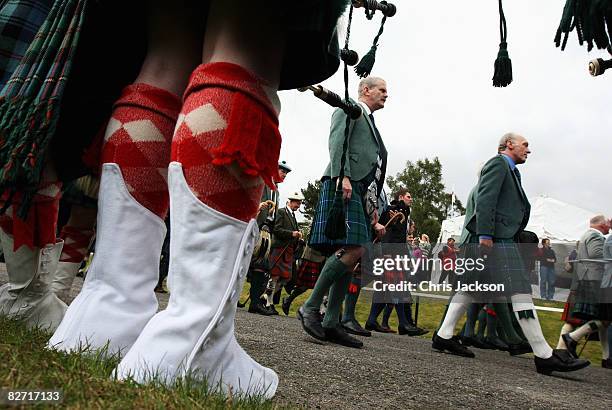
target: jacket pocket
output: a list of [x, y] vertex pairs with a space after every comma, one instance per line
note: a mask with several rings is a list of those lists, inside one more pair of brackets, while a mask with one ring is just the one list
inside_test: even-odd
[[496, 215], [495, 219], [496, 223], [500, 223], [506, 226], [509, 226], [509, 223], [506, 217], [501, 215]]

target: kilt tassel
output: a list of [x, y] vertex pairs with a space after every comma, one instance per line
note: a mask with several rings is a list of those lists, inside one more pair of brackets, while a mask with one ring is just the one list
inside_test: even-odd
[[535, 319], [535, 316], [533, 310], [529, 309], [531, 310], [522, 310], [517, 312], [519, 319]]

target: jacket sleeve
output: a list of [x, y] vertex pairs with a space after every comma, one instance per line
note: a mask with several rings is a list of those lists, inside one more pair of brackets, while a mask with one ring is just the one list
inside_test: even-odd
[[274, 235], [278, 238], [283, 240], [287, 240], [292, 238], [293, 230], [286, 229], [284, 226], [283, 220], [285, 217], [286, 213], [283, 208], [277, 212], [275, 219], [274, 228]]
[[481, 172], [477, 196], [477, 200], [475, 204], [475, 211], [477, 228], [476, 231], [477, 235], [484, 235], [494, 237], [496, 208], [505, 174], [507, 171], [507, 163], [503, 158], [495, 157], [484, 166]]
[[[331, 167], [331, 177], [334, 178], [339, 176], [343, 151], [345, 128], [347, 115], [339, 108], [334, 111], [332, 116], [328, 146], [329, 150]], [[347, 153], [344, 170], [344, 176], [351, 178], [350, 162], [348, 153], [350, 152], [350, 138], [354, 125], [354, 121], [351, 119], [349, 129], [349, 139], [347, 149]]]
[[602, 259], [603, 255], [604, 237], [599, 236], [594, 236], [587, 240], [586, 245], [588, 257], [591, 259]]

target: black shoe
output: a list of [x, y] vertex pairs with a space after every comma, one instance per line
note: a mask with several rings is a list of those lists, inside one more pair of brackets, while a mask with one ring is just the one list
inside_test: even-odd
[[272, 305], [264, 307], [270, 311], [270, 315], [279, 315], [279, 312], [276, 310], [275, 305]]
[[366, 322], [365, 327], [366, 330], [378, 332], [383, 333], [388, 333], [382, 326], [375, 321], [374, 323]]
[[327, 341], [345, 346], [355, 348], [360, 348], [364, 345], [361, 341], [351, 336], [346, 332], [342, 326], [337, 326], [333, 328], [324, 328], [325, 336]]
[[493, 349], [502, 351], [506, 351], [510, 350], [508, 344], [498, 337], [485, 337], [484, 343], [485, 343], [493, 348]]
[[460, 337], [460, 339], [461, 343], [465, 346], [471, 346], [480, 349], [492, 349], [492, 346], [489, 345], [484, 342], [484, 339], [478, 336], [469, 336], [467, 337]]
[[432, 340], [432, 348], [436, 350], [443, 351], [447, 351], [455, 355], [472, 358], [475, 357], [474, 353], [466, 347], [461, 344], [455, 339], [444, 339], [438, 336], [435, 331]]
[[545, 375], [550, 375], [553, 371], [566, 372], [575, 371], [587, 367], [591, 363], [587, 360], [573, 358], [567, 350], [559, 349], [555, 349], [552, 356], [548, 359], [544, 359], [537, 357], [534, 358], [535, 367], [537, 372]]
[[612, 359], [610, 358], [606, 359], [602, 359], [602, 362], [601, 367], [604, 368], [608, 369], [612, 369]]
[[569, 335], [569, 333], [567, 333], [562, 335], [562, 338], [566, 346], [567, 350], [573, 358], [578, 358], [578, 355], [576, 350], [577, 348], [578, 343], [572, 339]]
[[251, 303], [249, 306], [248, 312], [251, 313], [259, 314], [267, 316], [273, 315], [273, 313], [262, 304], [260, 303]]
[[532, 353], [533, 351], [531, 347], [528, 343], [524, 342], [523, 343], [515, 344], [509, 344], [508, 347], [508, 351], [511, 356], [521, 355], [524, 354], [528, 353]]
[[288, 297], [284, 297], [286, 298], [283, 298], [282, 304], [281, 306], [282, 310], [286, 316], [289, 316], [289, 312], [292, 301]]
[[302, 324], [304, 331], [314, 338], [319, 340], [326, 341], [326, 334], [321, 324], [323, 319], [322, 315], [318, 312], [312, 312], [305, 309], [302, 305], [298, 311], [297, 315]]
[[365, 329], [355, 320], [350, 320], [345, 322], [344, 323], [343, 321], [341, 325], [347, 333], [353, 334], [359, 336], [369, 337], [371, 336], [371, 332]]
[[467, 347], [472, 346], [472, 338], [470, 337], [460, 336], [456, 336], [461, 344]]
[[417, 336], [423, 335], [429, 332], [427, 330], [417, 327], [413, 325], [409, 325], [405, 326], [399, 325], [398, 328], [398, 332], [400, 335]]

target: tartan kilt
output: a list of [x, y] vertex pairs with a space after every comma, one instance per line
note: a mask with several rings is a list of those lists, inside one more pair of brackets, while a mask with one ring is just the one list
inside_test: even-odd
[[49, 12], [53, 0], [35, 0], [27, 1], [11, 0], [9, 1], [0, 1], [1, 6], [0, 11], [0, 57], [0, 89], [5, 85], [21, 61], [39, 29], [46, 18]]
[[[411, 295], [409, 291], [392, 291], [388, 290], [383, 293], [386, 303], [409, 303], [411, 300]], [[405, 279], [405, 272], [401, 271], [394, 270], [390, 270], [383, 273], [384, 277], [384, 283], [389, 284], [398, 285], [402, 283]]]
[[[456, 280], [465, 283], [471, 283], [476, 280], [481, 283], [486, 284], [504, 284], [504, 294], [488, 292], [490, 297], [506, 296], [510, 296], [518, 294], [527, 294], [531, 295], [532, 291], [529, 274], [524, 264], [523, 258], [520, 252], [519, 245], [510, 239], [494, 239], [493, 249], [487, 260], [485, 269], [481, 271], [474, 269], [466, 272], [462, 275], [457, 274]], [[481, 257], [478, 237], [471, 234], [468, 243], [463, 246], [462, 258], [472, 258], [476, 259]]]
[[561, 320], [576, 327], [581, 326], [585, 322], [581, 319], [573, 317], [572, 312], [575, 302], [575, 291], [571, 290], [569, 294], [568, 299], [564, 305], [563, 314], [562, 312]]
[[313, 289], [325, 263], [325, 259], [323, 262], [316, 262], [305, 259], [302, 259], [299, 264], [297, 270], [297, 274], [296, 287], [304, 287], [308, 289]]
[[361, 246], [371, 241], [371, 229], [366, 216], [364, 200], [365, 191], [361, 184], [357, 182], [351, 181], [352, 189], [352, 195], [350, 200], [346, 206], [346, 214], [347, 234], [344, 239], [332, 240], [326, 237], [325, 230], [328, 216], [333, 204], [337, 179], [325, 179], [322, 184], [311, 232], [309, 240], [309, 246], [327, 255], [328, 255], [345, 246]]
[[270, 271], [270, 276], [276, 278], [287, 279], [291, 279], [292, 275], [292, 271], [294, 256], [294, 247], [290, 245], [286, 247], [277, 248], [273, 248], [270, 253], [269, 262], [273, 265]]
[[600, 313], [600, 306], [599, 299], [601, 290], [600, 281], [580, 280], [578, 283], [575, 295], [575, 303], [572, 310], [572, 315], [573, 317], [585, 320], [590, 320], [599, 319]]

